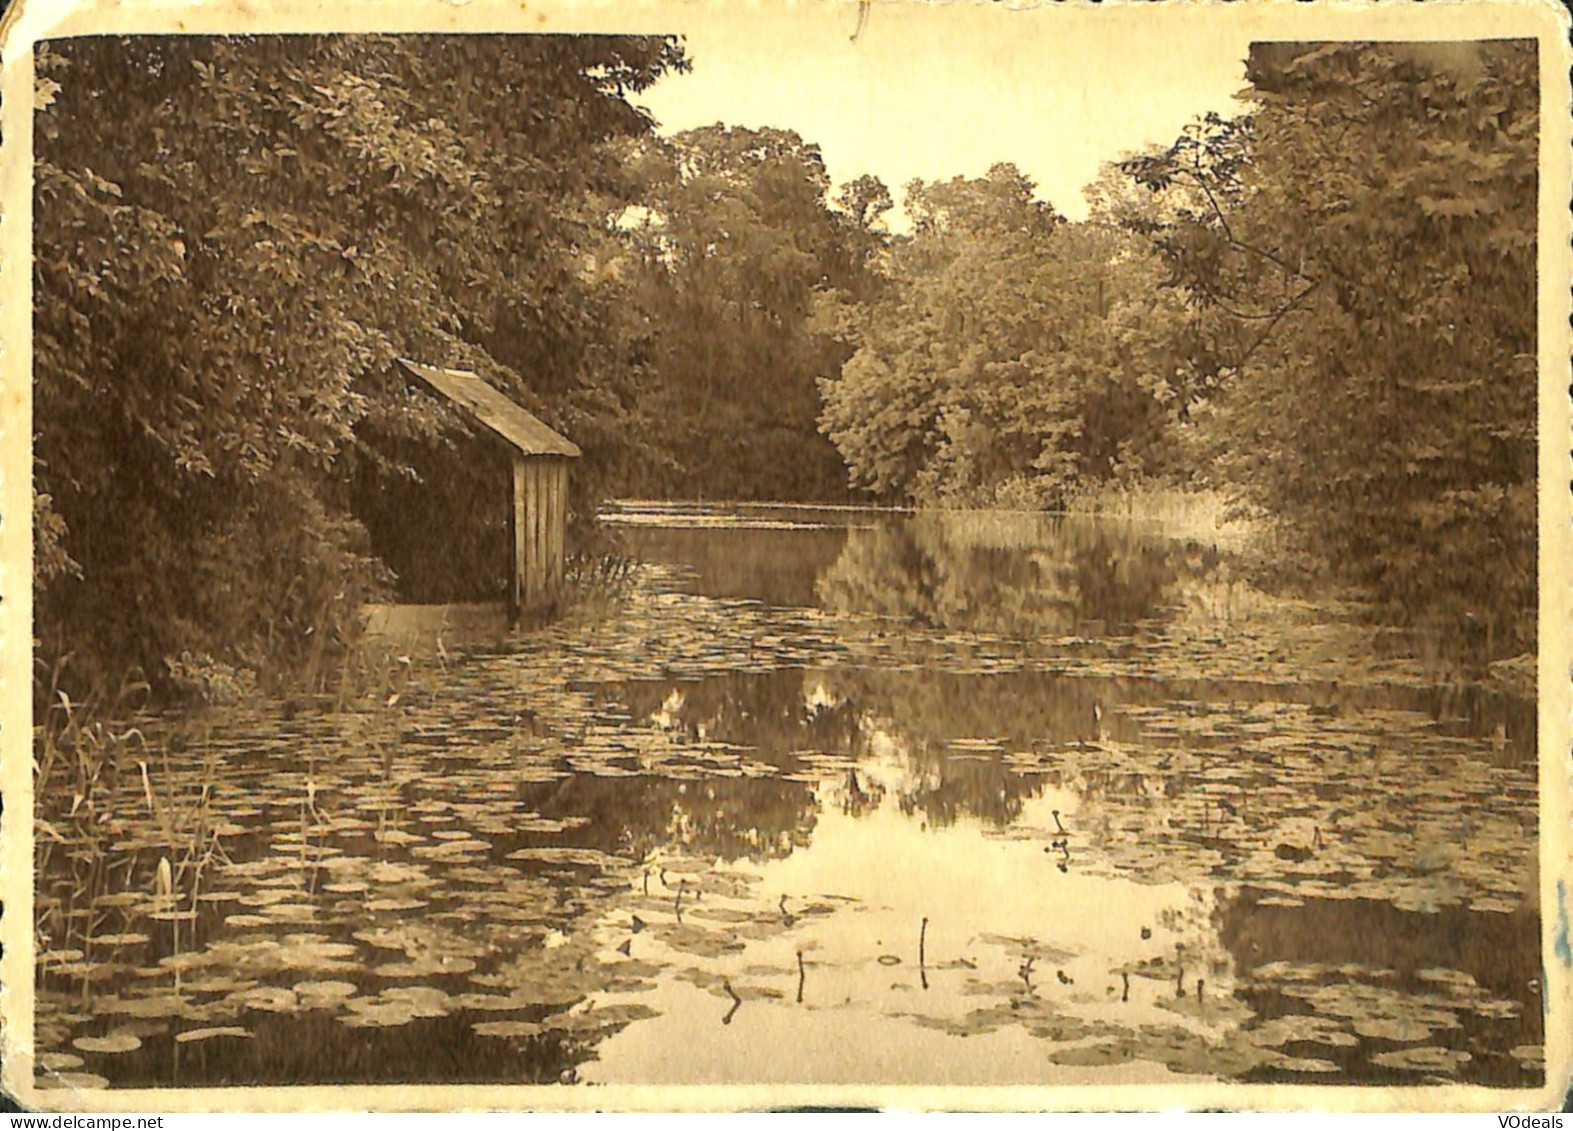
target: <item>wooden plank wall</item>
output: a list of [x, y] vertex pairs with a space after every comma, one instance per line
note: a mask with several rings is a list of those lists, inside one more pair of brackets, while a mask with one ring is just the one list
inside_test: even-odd
[[512, 463], [512, 495], [509, 513], [509, 538], [511, 557], [510, 579], [507, 600], [508, 619], [510, 626], [516, 625], [525, 606], [525, 565], [527, 558], [527, 540], [528, 536], [526, 486], [528, 463], [522, 456], [514, 456]]
[[534, 607], [539, 599], [540, 586], [538, 578], [539, 560], [540, 478], [540, 464], [538, 460], [526, 460], [526, 478], [527, 494], [526, 511], [528, 526], [525, 565], [525, 599], [527, 607]]
[[553, 496], [552, 542], [549, 560], [551, 573], [549, 584], [553, 593], [561, 593], [564, 581], [566, 549], [566, 515], [568, 499], [568, 461], [560, 459], [553, 461]]
[[544, 577], [546, 568], [545, 553], [545, 524], [546, 480], [544, 460], [538, 458], [530, 461], [531, 501], [531, 548], [528, 582], [529, 605], [536, 607], [545, 595]]
[[568, 485], [568, 461], [557, 457], [520, 457], [513, 460], [512, 552], [514, 557], [510, 593], [510, 620], [517, 621], [518, 613], [549, 601], [562, 590], [565, 568], [565, 534]]

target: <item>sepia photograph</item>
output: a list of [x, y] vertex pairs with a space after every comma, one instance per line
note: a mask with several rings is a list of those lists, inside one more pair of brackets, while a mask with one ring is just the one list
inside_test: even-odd
[[674, 1108], [859, 1101], [933, 1107], [1558, 1108], [1567, 1082], [1568, 470], [1568, 34], [1558, 5], [1478, 1], [1415, 14], [1313, 4], [1034, 6], [810, 0], [736, 5], [411, 6], [412, 27], [359, 2], [307, 18], [206, 5], [14, 8], [6, 35], [5, 1092], [43, 1110], [302, 1106], [341, 1106]]

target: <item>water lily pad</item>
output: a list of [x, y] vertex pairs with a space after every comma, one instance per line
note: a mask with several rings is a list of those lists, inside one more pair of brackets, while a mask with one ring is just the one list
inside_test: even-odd
[[1135, 1057], [1135, 1050], [1127, 1043], [1100, 1043], [1056, 1049], [1048, 1057], [1054, 1063], [1068, 1066], [1089, 1067], [1099, 1067], [1127, 1063]]
[[589, 823], [589, 817], [546, 818], [531, 812], [515, 820], [513, 830], [520, 833], [559, 833], [583, 826]]
[[473, 991], [452, 995], [451, 1002], [454, 1008], [478, 1012], [516, 1012], [543, 1004], [537, 997], [524, 991], [517, 991], [505, 994], [478, 992]]
[[507, 860], [528, 861], [573, 866], [608, 868], [618, 868], [630, 865], [631, 861], [595, 849], [552, 846], [526, 848], [507, 854]]
[[249, 1030], [236, 1026], [223, 1026], [188, 1030], [176, 1034], [175, 1041], [182, 1043], [189, 1043], [210, 1040], [218, 1038], [229, 1038], [252, 1039], [253, 1035]]
[[58, 949], [41, 952], [37, 955], [36, 964], [44, 968], [77, 962], [83, 959], [85, 955], [83, 951], [78, 949]]
[[1384, 1067], [1413, 1071], [1452, 1073], [1465, 1063], [1471, 1060], [1471, 1055], [1463, 1050], [1434, 1047], [1416, 1047], [1380, 1053], [1371, 1058], [1372, 1063]]
[[378, 843], [396, 845], [406, 845], [422, 843], [426, 838], [421, 835], [394, 828], [380, 829], [374, 833], [374, 838]]
[[71, 1044], [80, 1051], [102, 1054], [119, 1054], [134, 1051], [142, 1046], [142, 1040], [130, 1032], [119, 1030], [100, 1037], [85, 1036], [74, 1039]]
[[1353, 1047], [1359, 1045], [1359, 1038], [1328, 1018], [1305, 1014], [1285, 1014], [1267, 1021], [1247, 1031], [1245, 1035], [1255, 1044], [1265, 1047], [1277, 1048], [1290, 1043], [1311, 1043], [1335, 1047]]
[[1334, 1062], [1319, 1058], [1296, 1057], [1286, 1056], [1272, 1062], [1272, 1067], [1289, 1072], [1312, 1074], [1332, 1074], [1342, 1072], [1342, 1068]]
[[357, 987], [351, 983], [340, 981], [304, 981], [294, 984], [292, 991], [299, 1000], [300, 1007], [307, 1010], [329, 1008], [337, 1006], [357, 994]]
[[244, 1008], [270, 1012], [294, 1012], [299, 1008], [298, 997], [292, 989], [278, 986], [260, 986], [231, 995], [228, 1000]]
[[180, 987], [182, 994], [191, 995], [200, 995], [220, 993], [228, 994], [253, 987], [257, 983], [253, 980], [243, 979], [228, 975], [214, 975], [210, 974], [199, 978], [183, 981]]
[[253, 914], [238, 913], [226, 916], [224, 925], [239, 929], [269, 926], [273, 925], [274, 921], [265, 916]]
[[501, 1038], [525, 1038], [537, 1036], [548, 1030], [540, 1024], [528, 1021], [490, 1021], [474, 1023], [471, 1028], [477, 1035]]
[[1476, 988], [1477, 982], [1473, 975], [1466, 972], [1453, 969], [1436, 967], [1428, 967], [1416, 971], [1416, 977], [1423, 981], [1464, 988]]
[[241, 905], [249, 907], [264, 907], [290, 900], [295, 893], [287, 890], [271, 889], [267, 890], [256, 891], [243, 895], [237, 900]]
[[562, 1013], [545, 1018], [541, 1023], [543, 1027], [575, 1033], [595, 1032], [658, 1016], [657, 1010], [639, 1003], [625, 1003], [593, 1007], [583, 1010]]
[[189, 952], [185, 953], [162, 956], [158, 961], [158, 965], [167, 971], [182, 972], [204, 968], [212, 964], [214, 960], [211, 955], [203, 952]]
[[291, 936], [296, 941], [288, 941], [278, 947], [271, 955], [273, 964], [283, 969], [344, 969], [342, 960], [354, 956], [358, 951], [352, 944], [333, 942], [318, 938], [299, 938]]
[[367, 876], [373, 884], [384, 887], [402, 884], [417, 884], [430, 882], [428, 874], [422, 867], [393, 861], [380, 861], [372, 866]]
[[1392, 1017], [1362, 1017], [1354, 1020], [1351, 1025], [1354, 1032], [1365, 1037], [1402, 1043], [1422, 1041], [1430, 1037], [1435, 1031], [1434, 1027], [1410, 1018]]
[[398, 1027], [413, 1021], [417, 1014], [411, 1003], [376, 999], [351, 999], [345, 1002], [346, 1012], [337, 1018], [342, 1024], [354, 1028]]
[[1471, 909], [1480, 912], [1505, 915], [1513, 914], [1521, 909], [1525, 902], [1521, 899], [1510, 899], [1487, 897], [1476, 897], [1470, 903]]
[[385, 1001], [398, 1003], [408, 1006], [415, 1017], [445, 1017], [450, 1011], [450, 996], [444, 991], [435, 987], [423, 986], [401, 987], [389, 987], [381, 995]]
[[306, 924], [318, 917], [319, 910], [313, 903], [276, 903], [264, 909], [263, 914], [270, 923]]
[[183, 909], [164, 909], [147, 912], [147, 918], [157, 921], [174, 923], [194, 921], [199, 915], [195, 910]]
[[62, 1072], [81, 1067], [84, 1063], [83, 1058], [70, 1053], [59, 1051], [45, 1051], [37, 1054], [34, 1065], [39, 1069], [51, 1072]]

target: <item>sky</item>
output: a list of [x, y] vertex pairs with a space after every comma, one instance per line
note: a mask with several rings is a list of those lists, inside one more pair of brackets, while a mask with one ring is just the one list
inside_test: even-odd
[[1148, 146], [1171, 142], [1188, 122], [1206, 111], [1238, 112], [1248, 40], [1239, 35], [1198, 35], [1195, 21], [1157, 20], [1145, 5], [1141, 21], [1105, 17], [1096, 23], [1054, 10], [1017, 11], [1001, 6], [873, 5], [864, 32], [851, 42], [858, 15], [854, 4], [819, 3], [746, 7], [747, 18], [699, 21], [685, 32], [692, 73], [665, 77], [635, 100], [653, 112], [664, 135], [711, 123], [788, 128], [821, 147], [831, 178], [838, 184], [872, 172], [896, 193], [910, 180], [982, 176], [995, 162], [1012, 161], [1037, 183], [1040, 196], [1072, 219], [1086, 216], [1082, 191], [1106, 162]]

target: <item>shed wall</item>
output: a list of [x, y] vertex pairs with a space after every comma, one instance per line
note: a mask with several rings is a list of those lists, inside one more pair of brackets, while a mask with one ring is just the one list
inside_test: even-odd
[[568, 461], [563, 458], [519, 455], [514, 458], [510, 541], [512, 548], [513, 565], [509, 596], [510, 619], [517, 621], [522, 612], [548, 605], [560, 595], [564, 581], [568, 476]]

